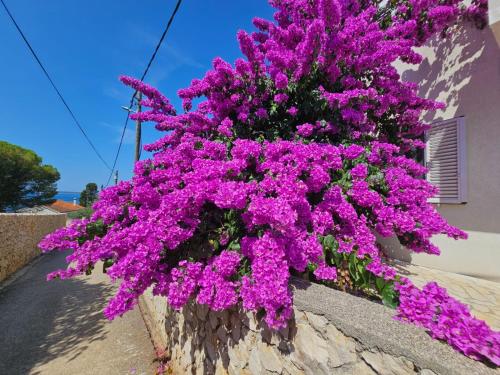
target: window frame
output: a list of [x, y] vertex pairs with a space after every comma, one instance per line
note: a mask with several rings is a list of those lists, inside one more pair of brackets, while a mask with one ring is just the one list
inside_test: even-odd
[[[431, 128], [437, 126], [447, 124], [454, 122], [456, 123], [457, 131], [457, 184], [458, 194], [457, 198], [449, 198], [436, 196], [428, 199], [428, 202], [439, 204], [463, 204], [467, 203], [467, 166], [466, 133], [466, 125], [464, 116], [460, 116], [444, 120], [436, 121], [430, 124]], [[429, 169], [429, 154], [428, 150], [429, 134], [426, 130], [425, 135], [424, 164], [427, 169]], [[428, 172], [425, 177], [428, 182], [431, 183]]]

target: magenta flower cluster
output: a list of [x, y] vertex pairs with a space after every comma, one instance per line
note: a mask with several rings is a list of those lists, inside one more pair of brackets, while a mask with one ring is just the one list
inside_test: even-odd
[[405, 279], [396, 287], [399, 292], [400, 305], [398, 309], [397, 319], [410, 322], [428, 329], [434, 338], [446, 341], [455, 348], [470, 357], [479, 360], [487, 358], [495, 365], [500, 366], [500, 332], [494, 332], [484, 322], [473, 317], [467, 306], [448, 295], [445, 289], [432, 282], [427, 284], [420, 290]]
[[[152, 287], [154, 294], [166, 297], [173, 308], [181, 308], [190, 298], [215, 310], [223, 310], [241, 303], [244, 309], [263, 312], [265, 321], [272, 328], [284, 327], [293, 313], [290, 274], [304, 274], [326, 284], [344, 283], [346, 258], [363, 272], [364, 285], [380, 289], [391, 298], [392, 285], [399, 279], [394, 269], [385, 264], [375, 236], [395, 236], [412, 251], [440, 254], [430, 240], [435, 233], [465, 239], [465, 233], [449, 225], [427, 201], [437, 190], [421, 177], [426, 171], [413, 157], [423, 145], [420, 139], [428, 125], [421, 121], [421, 111], [437, 109], [443, 105], [417, 96], [418, 85], [402, 81], [392, 63], [399, 59], [418, 64], [422, 58], [413, 50], [431, 36], [448, 28], [465, 14], [458, 0], [406, 0], [385, 2], [349, 0], [272, 0], [275, 21], [254, 19], [258, 31], [250, 34], [240, 30], [238, 38], [244, 56], [232, 65], [217, 57], [205, 78], [193, 80], [190, 87], [178, 91], [185, 111], [180, 115], [159, 91], [131, 77], [121, 77], [122, 82], [143, 93], [142, 107], [150, 109], [130, 117], [152, 122], [166, 135], [144, 149], [153, 152], [152, 158], [136, 163], [133, 179], [102, 191], [90, 220], [78, 221], [46, 237], [40, 245], [43, 250], [72, 249], [68, 269], [56, 271], [48, 277], [66, 278], [89, 271], [102, 260], [110, 279], [121, 281], [119, 290], [104, 312], [110, 319], [131, 309], [147, 288]], [[424, 325], [467, 355], [491, 357], [471, 339], [463, 338], [460, 344], [445, 331], [456, 329], [451, 320], [447, 328]], [[412, 310], [402, 288], [401, 309]], [[461, 319], [460, 324], [472, 329], [474, 319]]]

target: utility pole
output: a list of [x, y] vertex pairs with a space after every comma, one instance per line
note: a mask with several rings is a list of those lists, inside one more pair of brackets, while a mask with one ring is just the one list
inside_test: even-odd
[[[138, 118], [138, 120], [136, 120], [136, 125], [135, 144], [135, 162], [139, 161], [141, 150], [141, 122]], [[142, 93], [138, 92], [136, 96], [137, 103], [138, 109], [137, 108], [137, 113], [141, 113], [141, 107]]]
[[114, 180], [116, 186], [118, 183], [118, 170], [116, 170], [115, 173]]

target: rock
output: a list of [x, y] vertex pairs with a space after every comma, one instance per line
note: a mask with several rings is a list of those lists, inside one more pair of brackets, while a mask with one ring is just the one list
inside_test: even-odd
[[311, 326], [307, 324], [299, 323], [297, 326], [297, 331], [294, 343], [295, 350], [291, 352], [290, 359], [295, 365], [303, 369], [305, 374], [309, 374], [313, 375], [320, 374], [328, 375], [329, 371], [327, 364], [329, 357], [329, 352], [327, 342], [319, 336]]
[[207, 354], [209, 360], [213, 363], [215, 363], [217, 357], [217, 353], [215, 345], [209, 340], [206, 340], [204, 344], [204, 347]]
[[305, 312], [307, 319], [312, 327], [317, 331], [323, 334], [326, 330], [326, 326], [327, 328], [328, 321], [325, 317], [308, 312]]
[[421, 371], [420, 369], [419, 375], [436, 375], [436, 373], [431, 370], [427, 369], [422, 369]]
[[375, 352], [365, 351], [361, 353], [362, 357], [368, 365], [374, 369], [377, 373], [391, 375], [398, 375], [415, 374], [414, 367], [413, 363], [405, 359], [401, 358], [396, 358], [390, 355], [383, 353], [379, 352], [373, 353]]
[[205, 321], [208, 313], [209, 311], [209, 309], [207, 305], [199, 304], [197, 304], [196, 311], [196, 315], [201, 321]]
[[282, 367], [282, 361], [278, 353], [276, 353], [276, 349], [268, 345], [262, 344], [257, 347], [260, 360], [262, 367], [268, 371], [275, 373], [281, 373]]
[[190, 367], [193, 362], [195, 361], [191, 354], [195, 352], [194, 351], [192, 345], [192, 336], [187, 336], [186, 340], [182, 348], [182, 354], [180, 359], [182, 367], [186, 368]]
[[241, 322], [235, 315], [232, 319], [231, 326], [231, 336], [234, 342], [237, 344], [240, 339], [241, 335]]
[[237, 346], [233, 346], [229, 345], [228, 348], [229, 363], [236, 369], [242, 369], [246, 367], [248, 363], [250, 352], [243, 342], [242, 344]]
[[228, 373], [228, 372], [224, 367], [222, 363], [218, 362], [215, 369], [215, 375], [227, 375]]
[[286, 358], [285, 357], [282, 363], [283, 363], [283, 370], [282, 374], [285, 375], [303, 375], [304, 373], [305, 372], [301, 369], [300, 369], [294, 364], [289, 360]]
[[242, 332], [244, 340], [245, 345], [249, 348], [253, 348], [255, 345], [257, 341], [256, 337], [256, 333], [252, 331], [242, 329]]
[[255, 347], [251, 352], [249, 357], [248, 366], [248, 370], [249, 368], [251, 374], [261, 374], [263, 373], [263, 369], [260, 361], [259, 356], [258, 350]]
[[227, 341], [227, 331], [225, 326], [221, 324], [217, 330], [217, 336], [222, 343], [226, 343]]
[[287, 340], [289, 339], [290, 329], [290, 325], [288, 325], [285, 327], [280, 329], [278, 332], [282, 338], [282, 339]]
[[309, 322], [305, 313], [295, 308], [294, 309], [294, 315], [296, 324], [308, 324]]
[[210, 360], [209, 358], [205, 358], [203, 365], [203, 370], [202, 374], [206, 375], [210, 375], [214, 374], [215, 370], [215, 366], [214, 365]]
[[213, 312], [209, 312], [209, 314], [208, 315], [211, 329], [214, 330], [216, 329], [218, 324], [218, 320], [216, 314]]
[[337, 368], [349, 363], [357, 362], [356, 345], [353, 339], [348, 338], [332, 325], [328, 325], [324, 327], [329, 354], [328, 364], [330, 368]]
[[340, 367], [341, 368], [337, 368], [331, 373], [333, 374], [346, 375], [379, 375], [369, 367], [364, 361], [360, 360], [353, 365]]
[[267, 328], [262, 330], [261, 331], [261, 336], [263, 341], [271, 345], [275, 346], [279, 346], [279, 345], [283, 340], [281, 335], [277, 332], [273, 330]]
[[252, 331], [258, 331], [259, 327], [258, 326], [258, 322], [254, 313], [252, 312], [246, 312], [245, 314], [247, 318], [247, 327]]

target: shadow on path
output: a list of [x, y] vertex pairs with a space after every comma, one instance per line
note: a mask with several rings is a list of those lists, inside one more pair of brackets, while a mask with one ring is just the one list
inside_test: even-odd
[[106, 336], [105, 326], [107, 322], [103, 317], [102, 311], [113, 292], [113, 287], [102, 282], [90, 282], [84, 279], [58, 280], [46, 282], [46, 274], [56, 269], [65, 267], [65, 253], [53, 253], [44, 255], [35, 262], [26, 273], [0, 291], [0, 374], [41, 374], [34, 368], [58, 357], [67, 356], [67, 362], [74, 360], [92, 343], [97, 340], [103, 340]]

